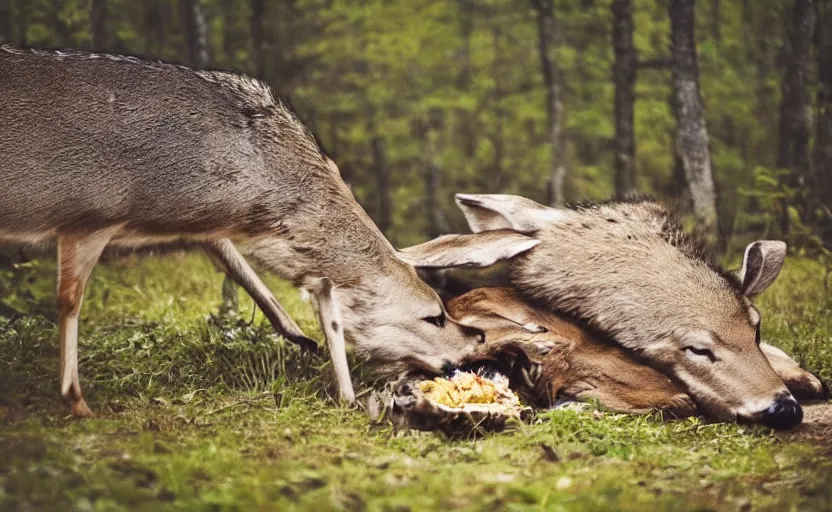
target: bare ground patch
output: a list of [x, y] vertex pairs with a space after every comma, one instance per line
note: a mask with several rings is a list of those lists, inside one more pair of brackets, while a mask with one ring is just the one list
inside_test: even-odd
[[804, 407], [804, 422], [798, 427], [787, 434], [782, 436], [791, 439], [796, 438], [820, 446], [832, 456], [832, 403], [812, 404]]

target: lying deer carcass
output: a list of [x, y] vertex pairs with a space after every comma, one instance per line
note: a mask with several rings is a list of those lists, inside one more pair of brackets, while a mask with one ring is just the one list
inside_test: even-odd
[[[525, 417], [531, 408], [547, 408], [571, 402], [596, 401], [602, 407], [619, 413], [638, 414], [660, 411], [665, 418], [680, 418], [701, 413], [678, 380], [670, 378], [634, 357], [633, 353], [599, 334], [592, 332], [574, 319], [533, 306], [512, 288], [485, 287], [474, 289], [448, 301], [447, 310], [459, 323], [484, 330], [486, 341], [454, 377], [429, 379], [413, 374], [398, 382], [389, 404], [398, 425], [421, 429], [440, 430], [453, 435], [464, 435], [477, 430], [487, 431], [500, 430], [511, 420]], [[815, 376], [804, 370], [781, 350], [762, 342], [761, 350], [792, 394], [802, 400], [828, 399], [829, 389]], [[435, 392], [436, 383], [453, 388], [449, 396]], [[491, 398], [481, 391], [482, 387], [496, 389]], [[472, 390], [464, 389], [465, 383], [477, 383]], [[461, 381], [463, 389], [453, 389], [456, 381]]]
[[399, 427], [441, 431], [452, 436], [465, 436], [472, 433], [501, 430], [513, 420], [524, 420], [533, 409], [546, 409], [565, 402], [596, 400], [603, 406], [617, 412], [640, 414], [659, 410], [673, 419], [696, 414], [696, 406], [678, 383], [646, 365], [638, 362], [621, 347], [587, 331], [564, 317], [537, 309], [527, 303], [512, 288], [478, 288], [449, 301], [446, 305], [449, 314], [461, 324], [483, 330], [486, 342], [446, 377], [432, 378], [419, 373], [406, 375], [392, 384], [382, 396], [394, 424]]
[[[790, 428], [802, 422], [802, 409], [759, 348], [761, 316], [749, 299], [763, 291], [777, 278], [785, 257], [786, 245], [778, 241], [759, 241], [748, 245], [740, 272], [731, 275], [715, 264], [695, 239], [685, 234], [674, 216], [658, 202], [647, 200], [586, 206], [573, 209], [548, 208], [522, 197], [499, 195], [458, 195], [457, 200], [475, 234], [449, 235], [402, 251], [405, 258], [421, 259], [423, 268], [439, 246], [449, 251], [477, 253], [481, 244], [493, 244], [502, 237], [524, 232], [541, 243], [511, 263], [510, 283], [527, 299], [546, 309], [572, 315], [634, 354], [655, 369], [677, 380], [703, 413], [716, 420], [739, 420], [757, 422], [776, 428]], [[439, 258], [434, 258], [433, 268], [453, 267]]]
[[[516, 290], [509, 288], [478, 288], [448, 301], [447, 309], [460, 323], [477, 327], [485, 332], [486, 342], [479, 352], [482, 362], [491, 350], [491, 365], [496, 368], [511, 368], [512, 362], [504, 359], [511, 356], [500, 348], [507, 343], [522, 348], [540, 368], [530, 375], [522, 365], [519, 369], [524, 376], [517, 389], [527, 402], [538, 407], [549, 407], [564, 401], [598, 400], [599, 404], [614, 411], [635, 414], [657, 411], [665, 412], [671, 417], [683, 417], [698, 413], [695, 403], [677, 380], [666, 376], [635, 357], [633, 353], [583, 326], [575, 320], [534, 306], [522, 298]], [[820, 400], [828, 398], [829, 390], [820, 379], [803, 369], [782, 350], [762, 342], [760, 348], [768, 361], [793, 395], [801, 400]]]

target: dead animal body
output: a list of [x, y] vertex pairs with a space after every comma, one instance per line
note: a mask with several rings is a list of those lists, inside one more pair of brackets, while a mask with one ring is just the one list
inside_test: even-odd
[[[663, 374], [637, 358], [634, 353], [591, 331], [567, 316], [542, 310], [525, 301], [516, 290], [509, 288], [478, 288], [448, 302], [448, 311], [461, 322], [483, 329], [486, 335], [486, 343], [481, 352], [493, 351], [492, 364], [500, 363], [502, 347], [509, 344], [521, 346], [539, 368], [527, 373], [518, 390], [528, 403], [540, 408], [547, 408], [566, 401], [582, 401], [595, 400], [604, 407], [617, 412], [636, 414], [658, 411], [672, 418], [679, 418], [701, 413], [679, 381]], [[816, 376], [804, 370], [781, 350], [762, 342], [759, 346], [767, 360], [792, 394], [802, 400], [823, 400], [828, 398], [828, 389]]]
[[[567, 315], [550, 312], [530, 304], [513, 288], [486, 287], [474, 289], [447, 302], [448, 312], [463, 324], [475, 326], [485, 332], [486, 341], [455, 376], [444, 379], [429, 379], [416, 375], [406, 376], [394, 385], [394, 392], [385, 398], [395, 425], [401, 427], [442, 431], [451, 436], [466, 436], [474, 433], [501, 430], [513, 420], [528, 418], [532, 409], [546, 409], [571, 403], [592, 401], [613, 412], [629, 414], [660, 413], [666, 420], [698, 415], [708, 417], [707, 411], [701, 410], [679, 381], [660, 372], [641, 360], [631, 351], [598, 334]], [[761, 342], [762, 352], [791, 393], [803, 402], [829, 399], [829, 388], [814, 375], [806, 371], [779, 349]], [[506, 386], [510, 383], [510, 389], [521, 397], [521, 401], [500, 399], [491, 388]]]
[[[715, 420], [756, 422], [775, 428], [790, 428], [802, 422], [802, 409], [784, 381], [788, 369], [795, 370], [788, 357], [760, 344], [762, 315], [749, 300], [774, 282], [785, 260], [786, 244], [778, 241], [756, 241], [747, 247], [740, 272], [729, 273], [713, 263], [697, 241], [684, 233], [675, 217], [660, 203], [650, 200], [588, 205], [572, 209], [549, 208], [518, 196], [457, 194], [457, 200], [474, 234], [449, 235], [402, 251], [408, 256], [437, 270], [456, 267], [449, 261], [434, 257], [427, 265], [425, 260], [440, 247], [472, 251], [503, 236], [525, 234], [541, 242], [538, 246], [508, 263], [511, 292], [486, 292], [484, 308], [476, 296], [450, 303], [450, 310], [465, 324], [465, 316], [473, 311], [475, 325], [501, 338], [503, 329], [519, 335], [526, 324], [540, 325], [556, 333], [565, 328], [570, 344], [556, 343], [561, 354], [548, 362], [550, 374], [558, 364], [581, 369], [573, 380], [555, 371], [540, 392], [552, 399], [560, 393], [601, 397], [613, 408], [636, 410], [658, 408], [685, 415], [695, 410]], [[658, 395], [630, 396], [626, 381], [619, 390], [598, 383], [597, 378], [614, 378], [622, 367]], [[553, 311], [577, 320], [591, 332], [600, 334], [607, 343], [597, 344], [586, 333], [548, 314]], [[624, 349], [641, 363], [637, 367], [630, 358], [621, 358]], [[822, 385], [812, 377], [811, 397]], [[589, 381], [585, 378], [595, 370], [597, 376]], [[798, 378], [807, 377], [801, 369]]]

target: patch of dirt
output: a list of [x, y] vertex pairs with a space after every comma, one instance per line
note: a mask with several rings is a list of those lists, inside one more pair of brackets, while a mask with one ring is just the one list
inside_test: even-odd
[[824, 450], [832, 454], [832, 403], [825, 403], [821, 404], [803, 406], [804, 416], [804, 420], [801, 425], [787, 434], [783, 437], [795, 438], [822, 446]]

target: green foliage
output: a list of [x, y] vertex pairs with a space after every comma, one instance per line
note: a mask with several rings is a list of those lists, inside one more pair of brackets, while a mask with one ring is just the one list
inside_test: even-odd
[[[451, 229], [464, 229], [464, 222], [452, 203], [453, 192], [509, 192], [544, 201], [550, 155], [544, 93], [538, 58], [536, 21], [529, 2], [517, 0], [424, 0], [402, 1], [297, 0], [264, 3], [263, 36], [264, 68], [257, 71], [252, 38], [252, 2], [248, 0], [202, 0], [214, 66], [260, 74], [282, 94], [290, 98], [338, 163], [360, 202], [378, 220], [377, 167], [370, 144], [375, 139], [382, 142], [393, 202], [392, 225], [387, 234], [400, 246], [425, 239], [429, 225], [424, 180], [431, 165], [441, 170], [438, 204]], [[760, 199], [758, 168], [775, 168], [784, 19], [787, 9], [782, 2], [766, 0], [759, 2], [705, 2], [697, 5], [697, 42], [713, 165], [720, 196], [719, 207], [723, 225], [758, 233], [764, 225], [774, 229], [777, 224], [745, 220], [776, 215], [777, 205]], [[557, 0], [555, 52], [563, 115], [568, 200], [602, 199], [612, 194], [613, 93], [610, 2], [606, 0], [575, 1]], [[636, 85], [635, 124], [638, 191], [659, 196], [681, 192], [673, 172], [675, 120], [670, 105], [670, 70], [640, 69]], [[114, 36], [108, 49], [176, 61], [188, 60], [178, 1], [133, 2], [106, 0], [108, 31]], [[9, 1], [11, 38], [32, 45], [90, 47], [89, 0], [42, 0], [22, 3]], [[664, 2], [634, 2], [635, 46], [641, 61], [668, 58], [669, 23]]]
[[[775, 236], [783, 238], [791, 245], [799, 249], [800, 254], [820, 255], [828, 260], [832, 253], [825, 245], [819, 234], [801, 217], [796, 208], [789, 206], [800, 193], [798, 188], [788, 186], [786, 177], [792, 172], [787, 169], [772, 169], [758, 167], [753, 170], [753, 181], [750, 187], [741, 187], [736, 190], [737, 196], [754, 201], [759, 207], [759, 212], [738, 213], [735, 219], [734, 231], [745, 232], [752, 231], [761, 232], [761, 236], [771, 238]], [[789, 232], [786, 236], [778, 229], [777, 224], [782, 216], [785, 205], [790, 225]], [[818, 217], [822, 217], [824, 213], [818, 212]]]

